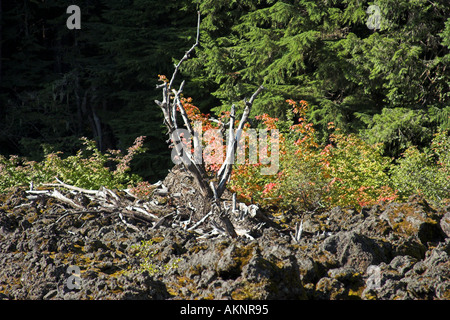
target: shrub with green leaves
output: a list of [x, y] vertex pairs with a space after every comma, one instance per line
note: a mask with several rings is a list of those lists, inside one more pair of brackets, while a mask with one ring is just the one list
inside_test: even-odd
[[[293, 113], [288, 118], [296, 117], [297, 122], [287, 121], [281, 121], [266, 114], [256, 117], [262, 120], [267, 128], [271, 129], [276, 128], [280, 130], [279, 138], [280, 148], [279, 171], [277, 175], [263, 177], [258, 172], [258, 165], [247, 165], [237, 166], [230, 182], [231, 189], [239, 194], [244, 198], [250, 199], [263, 206], [271, 206], [275, 205], [282, 209], [293, 209], [297, 210], [312, 209], [318, 206], [352, 206], [358, 208], [367, 205], [371, 205], [381, 201], [390, 201], [397, 198], [395, 190], [391, 188], [388, 174], [391, 163], [391, 159], [382, 155], [381, 144], [371, 145], [355, 135], [342, 133], [338, 128], [330, 136], [331, 144], [324, 147], [318, 144], [314, 126], [306, 120], [306, 111], [309, 105], [304, 101], [296, 102], [288, 100], [293, 108]], [[329, 123], [329, 130], [334, 129], [334, 124]]]
[[7, 158], [0, 155], [0, 192], [4, 192], [12, 188], [20, 186], [28, 186], [31, 182], [36, 185], [44, 183], [50, 183], [55, 182], [57, 178], [68, 184], [89, 189], [98, 189], [103, 186], [110, 188], [124, 188], [130, 185], [134, 185], [142, 179], [138, 176], [130, 173], [130, 163], [134, 156], [144, 151], [142, 147], [143, 141], [145, 137], [142, 136], [137, 138], [132, 146], [127, 150], [127, 154], [123, 155], [117, 150], [110, 150], [106, 153], [100, 152], [93, 141], [86, 138], [82, 138], [84, 147], [75, 154], [64, 158], [62, 152], [46, 152], [45, 159], [39, 162], [27, 160], [14, 155]]
[[152, 276], [158, 274], [163, 274], [169, 271], [169, 270], [178, 268], [178, 263], [182, 259], [177, 259], [170, 263], [164, 264], [158, 263], [158, 262], [155, 256], [158, 254], [158, 250], [153, 246], [157, 241], [151, 239], [146, 241], [142, 240], [140, 244], [132, 245], [134, 246], [130, 247], [136, 251], [136, 256], [140, 262], [139, 267], [136, 271], [141, 273], [146, 271]]
[[331, 179], [326, 189], [325, 196], [325, 200], [328, 205], [335, 206], [335, 205], [360, 207], [374, 204], [380, 201], [389, 201], [397, 198], [395, 191], [390, 186], [388, 173], [391, 163], [391, 159], [383, 156], [381, 150], [381, 145], [372, 145], [367, 143], [355, 135], [345, 135], [338, 130], [329, 137], [334, 145], [330, 145], [324, 148], [325, 175]]
[[396, 165], [392, 166], [391, 173], [391, 179], [393, 187], [397, 189], [402, 200], [413, 194], [418, 194], [423, 195], [426, 199], [439, 204], [450, 201], [450, 137], [448, 131], [440, 130], [434, 137], [430, 148], [420, 151], [414, 146], [410, 147], [403, 153], [403, 157], [398, 160]]

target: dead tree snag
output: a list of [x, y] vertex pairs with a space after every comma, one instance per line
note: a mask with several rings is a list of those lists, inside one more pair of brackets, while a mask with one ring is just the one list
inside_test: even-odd
[[[223, 226], [228, 234], [233, 238], [237, 237], [234, 227], [229, 218], [231, 208], [227, 208], [224, 203], [221, 203], [221, 197], [226, 188], [226, 185], [232, 173], [232, 168], [236, 154], [237, 147], [244, 125], [247, 121], [251, 111], [253, 103], [258, 95], [265, 87], [261, 86], [255, 91], [248, 101], [245, 100], [245, 109], [235, 132], [235, 109], [234, 105], [231, 107], [228, 136], [228, 142], [226, 148], [226, 157], [224, 162], [219, 170], [215, 179], [210, 179], [207, 174], [201, 154], [196, 153], [192, 154], [184, 151], [180, 127], [177, 120], [179, 114], [185, 127], [193, 139], [194, 150], [198, 150], [201, 143], [198, 136], [193, 128], [181, 101], [181, 95], [185, 82], [183, 81], [178, 90], [173, 87], [176, 76], [182, 63], [189, 59], [192, 52], [199, 45], [200, 25], [200, 14], [198, 11], [197, 31], [196, 40], [194, 44], [185, 54], [179, 62], [175, 65], [175, 69], [170, 80], [159, 85], [156, 87], [162, 89], [162, 101], [155, 100], [155, 102], [162, 110], [164, 117], [164, 123], [167, 128], [170, 139], [177, 156], [186, 170], [192, 175], [206, 203], [209, 212], [204, 212], [205, 216], [215, 215], [223, 222]], [[237, 207], [234, 202], [233, 207]]]

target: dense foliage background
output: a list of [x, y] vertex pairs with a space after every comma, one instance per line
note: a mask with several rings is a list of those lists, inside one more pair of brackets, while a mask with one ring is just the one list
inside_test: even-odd
[[[0, 124], [0, 154], [26, 156], [29, 160], [41, 161], [57, 150], [58, 159], [74, 154], [82, 148], [83, 136], [95, 140], [99, 151], [114, 149], [126, 150], [138, 136], [147, 136], [143, 145], [148, 151], [135, 155], [130, 171], [151, 182], [161, 179], [172, 165], [160, 111], [153, 101], [161, 94], [155, 88], [159, 74], [171, 75], [175, 63], [193, 43], [198, 9], [202, 15], [200, 44], [191, 60], [182, 66], [182, 76], [188, 81], [184, 91], [193, 98], [196, 106], [204, 113], [228, 110], [230, 105], [249, 95], [262, 83], [267, 89], [255, 102], [253, 115], [265, 115], [290, 125], [311, 123], [314, 127], [314, 141], [324, 147], [346, 141], [333, 153], [343, 161], [328, 178], [335, 178], [347, 168], [356, 168], [349, 156], [364, 170], [352, 174], [386, 187], [384, 179], [390, 179], [390, 187], [405, 195], [415, 192], [425, 185], [440, 187], [433, 193], [435, 200], [446, 196], [448, 178], [448, 131], [450, 127], [450, 7], [447, 0], [377, 0], [327, 0], [317, 1], [295, 0], [165, 0], [34, 0], [0, 1]], [[294, 171], [314, 182], [314, 171], [297, 163], [302, 159], [290, 158], [285, 160], [285, 183], [298, 181]], [[81, 8], [81, 30], [68, 30], [66, 8], [74, 3]], [[379, 30], [369, 30], [367, 7], [374, 4], [380, 8], [381, 21]], [[287, 99], [308, 101], [303, 120], [297, 120]], [[358, 158], [362, 151], [377, 148], [368, 157], [377, 163], [367, 171], [367, 164]], [[350, 190], [368, 191], [369, 185], [343, 183]], [[385, 160], [375, 161], [387, 158], [398, 168], [390, 169]], [[263, 192], [271, 182], [265, 180], [258, 192]], [[4, 159], [4, 167], [16, 162]], [[417, 178], [408, 180], [412, 172], [417, 172]], [[286, 195], [285, 184], [279, 191]], [[102, 164], [108, 165], [107, 157], [102, 159]]]
[[[147, 136], [145, 145], [149, 152], [136, 158], [132, 168], [148, 179], [154, 180], [161, 177], [167, 172], [169, 154], [163, 131], [160, 110], [152, 101], [160, 95], [155, 89], [158, 73], [170, 73], [173, 69], [172, 58], [181, 56], [190, 44], [190, 37], [195, 33], [196, 19], [195, 6], [186, 1], [173, 0], [163, 1], [141, 1], [103, 0], [96, 1], [34, 0], [2, 1], [1, 22], [1, 68], [0, 153], [5, 154], [17, 154], [37, 160], [44, 158], [42, 143], [56, 151], [72, 154], [81, 147], [80, 136], [95, 139], [100, 150], [105, 151], [110, 148], [126, 150], [137, 136]], [[66, 28], [66, 9], [71, 3], [81, 7], [81, 30], [70, 30]]]

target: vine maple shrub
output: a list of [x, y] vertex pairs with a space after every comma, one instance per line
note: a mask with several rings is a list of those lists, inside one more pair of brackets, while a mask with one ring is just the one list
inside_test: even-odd
[[[278, 133], [270, 135], [268, 144], [266, 138], [262, 139], [260, 130], [259, 148], [255, 150], [252, 141], [252, 132], [248, 123], [244, 126], [243, 139], [249, 139], [249, 144], [241, 143], [234, 167], [228, 186], [231, 191], [236, 192], [241, 201], [254, 202], [262, 206], [275, 206], [285, 209], [309, 209], [321, 206], [353, 206], [358, 208], [384, 201], [391, 201], [397, 199], [398, 195], [390, 185], [389, 177], [387, 173], [392, 163], [392, 159], [382, 156], [381, 145], [370, 145], [355, 135], [344, 135], [329, 122], [329, 129], [334, 131], [330, 136], [330, 144], [321, 147], [317, 142], [316, 133], [313, 124], [307, 121], [308, 102], [302, 101], [286, 100], [291, 107], [286, 117], [288, 120], [282, 121], [267, 114], [258, 115], [254, 118], [263, 130]], [[229, 112], [220, 113], [219, 120], [211, 120], [209, 114], [203, 114], [192, 102], [192, 98], [183, 98], [182, 103], [193, 125], [205, 132], [216, 132], [213, 136], [203, 135], [204, 150], [203, 155], [209, 174], [214, 175], [224, 160], [226, 145], [220, 132], [229, 118]], [[269, 175], [263, 174], [268, 165], [267, 159], [273, 159], [275, 154], [279, 164], [276, 171]]]
[[326, 193], [324, 199], [328, 204], [333, 206], [338, 205], [342, 206], [351, 205], [357, 207], [376, 204], [381, 201], [392, 201], [398, 198], [397, 192], [390, 187], [390, 181], [387, 173], [392, 163], [392, 159], [382, 156], [381, 144], [371, 145], [365, 142], [353, 134], [347, 135], [343, 134], [337, 129], [330, 137], [330, 140], [334, 146], [329, 145], [324, 148], [322, 153], [325, 166], [324, 174], [330, 180], [326, 186]]
[[[273, 175], [278, 172], [279, 164], [279, 152], [278, 129], [261, 128], [257, 130], [249, 127], [248, 123], [245, 124], [242, 130], [238, 129], [234, 130], [236, 138], [238, 142], [236, 148], [237, 154], [228, 160], [226, 158], [226, 147], [230, 142], [224, 140], [224, 135], [229, 138], [228, 130], [225, 130], [226, 123], [232, 120], [229, 112], [223, 112], [218, 119], [210, 119], [208, 115], [204, 115], [192, 103], [192, 98], [182, 98], [181, 101], [188, 117], [194, 130], [194, 134], [202, 144], [192, 147], [191, 134], [185, 129], [176, 129], [176, 134], [182, 137], [183, 151], [183, 156], [189, 153], [197, 164], [201, 164], [204, 160], [207, 171], [211, 173], [217, 173], [225, 161], [229, 161], [232, 164], [264, 164], [260, 167], [261, 175]], [[175, 149], [172, 153], [172, 161], [177, 164], [182, 162]], [[235, 121], [236, 126], [239, 121]]]

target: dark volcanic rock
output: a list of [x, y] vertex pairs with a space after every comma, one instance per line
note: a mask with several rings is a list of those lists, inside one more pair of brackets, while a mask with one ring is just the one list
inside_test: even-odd
[[440, 222], [440, 225], [443, 231], [446, 235], [448, 237], [450, 237], [450, 212], [446, 212], [444, 216], [442, 218]]
[[[304, 231], [299, 242], [293, 241], [289, 230], [277, 227], [276, 223], [268, 223], [259, 230], [253, 241], [247, 238], [230, 239], [218, 236], [206, 239], [185, 230], [168, 226], [152, 229], [139, 225], [139, 231], [124, 224], [116, 212], [99, 209], [71, 211], [53, 199], [39, 198], [30, 202], [23, 191], [15, 190], [0, 206], [0, 299], [446, 299], [450, 299], [450, 258], [449, 215], [447, 211], [437, 212], [422, 202], [412, 199], [407, 203], [365, 207], [360, 211], [336, 207], [328, 212], [303, 213]], [[70, 266], [79, 267], [80, 273], [67, 273]], [[74, 286], [75, 280], [79, 280], [80, 287]], [[287, 217], [298, 222], [298, 217]]]
[[322, 247], [336, 257], [341, 266], [345, 266], [352, 267], [361, 272], [365, 271], [370, 264], [377, 264], [388, 260], [387, 254], [389, 251], [389, 246], [383, 243], [351, 231], [341, 231], [336, 234], [331, 236], [324, 241]]
[[442, 241], [445, 237], [439, 224], [439, 219], [440, 219], [428, 205], [420, 203], [407, 203], [401, 204], [397, 203], [393, 203], [388, 205], [380, 216], [380, 218], [386, 220], [396, 233], [406, 236], [416, 236], [423, 244], [427, 244], [429, 242], [435, 242]]

